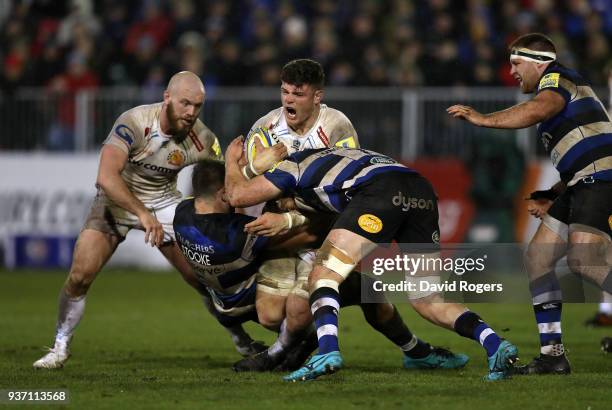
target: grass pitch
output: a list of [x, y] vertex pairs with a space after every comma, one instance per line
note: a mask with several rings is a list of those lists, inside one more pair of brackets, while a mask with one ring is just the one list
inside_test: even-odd
[[[612, 355], [605, 356], [599, 349], [599, 341], [603, 336], [612, 334], [612, 329], [586, 329], [581, 323], [594, 312], [594, 305], [565, 304], [563, 317], [564, 341], [570, 352], [573, 374], [565, 377], [519, 377], [496, 383], [486, 383], [481, 379], [487, 370], [484, 350], [476, 343], [424, 322], [406, 304], [398, 307], [412, 331], [427, 341], [467, 353], [472, 359], [462, 371], [406, 371], [401, 369], [401, 354], [392, 344], [368, 327], [358, 308], [343, 309], [340, 316], [340, 340], [346, 368], [337, 374], [306, 383], [286, 383], [281, 380], [282, 374], [235, 374], [230, 365], [239, 358], [225, 332], [204, 309], [198, 296], [175, 274], [157, 274], [138, 271], [106, 271], [99, 275], [88, 296], [86, 313], [72, 344], [72, 357], [64, 369], [57, 371], [34, 370], [30, 365], [43, 354], [42, 346], [52, 344], [57, 310], [57, 295], [65, 276], [65, 272], [0, 272], [0, 389], [69, 389], [71, 408], [198, 408], [291, 409], [338, 408], [515, 409], [519, 408], [612, 409]], [[472, 308], [503, 336], [518, 345], [523, 363], [528, 361], [539, 352], [536, 327], [530, 305], [473, 304]], [[252, 323], [246, 327], [255, 338], [271, 343], [275, 336]]]

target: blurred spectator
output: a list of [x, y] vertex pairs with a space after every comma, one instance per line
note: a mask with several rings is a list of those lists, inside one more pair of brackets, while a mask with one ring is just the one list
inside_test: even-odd
[[137, 52], [141, 48], [143, 44], [147, 44], [153, 54], [158, 52], [167, 45], [172, 23], [169, 17], [165, 13], [158, 1], [152, 0], [145, 0], [142, 9], [143, 18], [137, 21], [131, 26], [125, 40], [124, 49], [127, 55]]
[[58, 113], [56, 120], [49, 131], [47, 142], [47, 148], [51, 150], [72, 150], [75, 146], [75, 126], [76, 104], [75, 99], [79, 91], [95, 89], [99, 83], [98, 76], [87, 65], [85, 57], [77, 52], [73, 52], [68, 59], [68, 67], [67, 71], [53, 78], [49, 85], [49, 91], [58, 100]]
[[218, 83], [229, 86], [239, 86], [244, 84], [244, 79], [248, 77], [248, 69], [242, 58], [242, 51], [239, 42], [234, 39], [226, 39], [219, 46], [218, 59], [212, 63], [217, 74]]
[[605, 85], [606, 77], [602, 71], [609, 59], [612, 37], [612, 8], [609, 0], [317, 0], [306, 2], [290, 0], [211, 0], [204, 2], [193, 0], [65, 0], [45, 1], [15, 0], [0, 2], [0, 58], [3, 63], [0, 80], [0, 91], [10, 93], [22, 86], [43, 86], [68, 67], [70, 56], [77, 52], [97, 75], [101, 85], [147, 85], [161, 73], [166, 76], [178, 69], [190, 69], [204, 77], [208, 83], [222, 85], [278, 85], [273, 78], [279, 67], [292, 58], [309, 57], [319, 60], [328, 74], [329, 84], [365, 86], [380, 85], [425, 86], [472, 85], [481, 86], [516, 85], [510, 76], [505, 46], [519, 35], [536, 30], [548, 34], [559, 47], [559, 59], [578, 70], [597, 86]]

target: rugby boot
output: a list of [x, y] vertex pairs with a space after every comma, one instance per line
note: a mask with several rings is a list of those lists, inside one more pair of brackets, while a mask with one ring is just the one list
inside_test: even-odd
[[528, 375], [540, 375], [549, 374], [566, 375], [571, 373], [570, 364], [565, 354], [558, 356], [547, 355], [541, 354], [526, 365], [522, 366], [517, 366], [514, 371], [515, 374]]
[[238, 353], [244, 357], [248, 357], [259, 353], [267, 350], [269, 348], [261, 341], [255, 341], [250, 338], [247, 340], [234, 341], [235, 347]]
[[604, 313], [596, 312], [594, 316], [584, 322], [585, 325], [591, 327], [612, 327], [612, 315]]
[[422, 358], [412, 358], [404, 355], [403, 362], [403, 367], [407, 369], [456, 369], [463, 368], [469, 360], [468, 356], [464, 354], [456, 354], [446, 349], [439, 347], [432, 347], [431, 352], [426, 356]]
[[274, 358], [269, 355], [267, 350], [264, 351], [240, 360], [233, 364], [232, 369], [237, 372], [262, 372], [274, 370], [284, 358], [281, 354]]
[[53, 348], [47, 348], [48, 352], [41, 358], [33, 363], [33, 367], [37, 369], [58, 369], [63, 367], [65, 363], [70, 357], [70, 353], [67, 342], [64, 343], [56, 341]]
[[506, 340], [503, 340], [500, 344], [495, 354], [488, 358], [489, 374], [485, 376], [485, 381], [495, 381], [505, 379], [510, 377], [513, 368], [512, 366], [518, 359], [518, 348]]
[[310, 360], [301, 368], [284, 377], [284, 380], [293, 382], [313, 380], [323, 375], [335, 373], [343, 367], [343, 360], [339, 351], [333, 351], [326, 354], [312, 356]]
[[295, 348], [289, 351], [284, 361], [275, 368], [276, 371], [287, 371], [291, 372], [300, 368], [309, 357], [318, 347], [318, 341], [315, 336], [314, 338], [308, 338], [299, 343]]

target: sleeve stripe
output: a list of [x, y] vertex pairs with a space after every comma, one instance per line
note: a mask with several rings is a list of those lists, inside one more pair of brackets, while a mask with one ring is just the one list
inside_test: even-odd
[[200, 152], [204, 150], [204, 147], [201, 142], [197, 137], [194, 131], [192, 129], [189, 133], [189, 136], [198, 151]]
[[326, 147], [329, 147], [330, 143], [329, 144], [329, 139], [323, 130], [321, 126], [320, 125], [317, 129], [317, 134]]

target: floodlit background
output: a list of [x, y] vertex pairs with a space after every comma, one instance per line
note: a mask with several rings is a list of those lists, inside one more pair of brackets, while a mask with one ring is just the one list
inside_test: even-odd
[[[525, 242], [537, 224], [527, 215], [523, 198], [531, 190], [552, 185], [557, 177], [532, 129], [511, 131], [479, 129], [448, 117], [444, 108], [456, 103], [470, 104], [485, 112], [505, 108], [523, 99], [509, 73], [507, 45], [519, 35], [538, 30], [550, 35], [558, 47], [560, 61], [581, 71], [607, 105], [612, 39], [612, 7], [609, 0], [477, 0], [299, 1], [265, 0], [224, 1], [166, 0], [33, 0], [0, 1], [0, 127], [0, 267], [68, 267], [73, 245], [93, 196], [99, 148], [118, 114], [136, 105], [160, 101], [164, 86], [172, 73], [189, 69], [202, 77], [208, 96], [200, 118], [218, 135], [224, 147], [234, 136], [245, 133], [256, 119], [279, 105], [279, 71], [292, 58], [310, 57], [323, 64], [327, 77], [325, 103], [344, 112], [354, 123], [363, 147], [385, 153], [413, 165], [432, 181], [440, 197], [442, 241], [450, 242]], [[143, 246], [141, 232], [132, 232], [110, 263], [118, 266], [167, 267], [160, 254]], [[188, 191], [183, 174], [180, 185], [184, 192]]]

